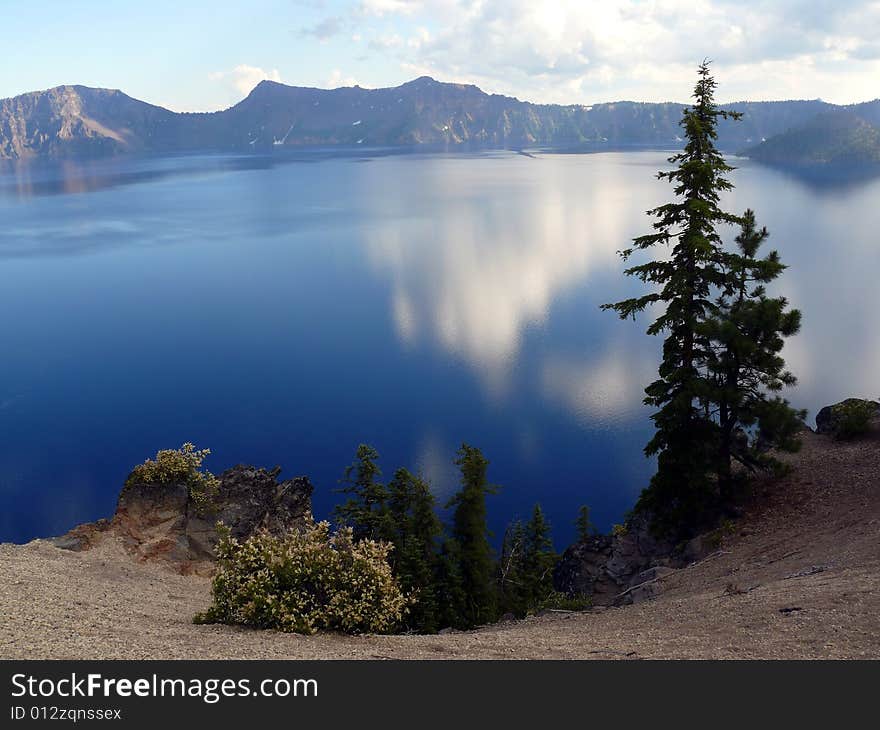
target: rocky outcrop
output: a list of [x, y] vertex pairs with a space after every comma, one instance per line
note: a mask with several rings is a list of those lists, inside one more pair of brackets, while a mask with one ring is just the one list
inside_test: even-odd
[[53, 541], [57, 547], [78, 551], [91, 549], [109, 534], [120, 539], [127, 551], [139, 560], [162, 562], [182, 573], [210, 573], [218, 536], [216, 526], [218, 521], [229, 527], [235, 537], [243, 540], [261, 528], [273, 534], [282, 534], [292, 529], [302, 529], [311, 517], [311, 496], [313, 488], [307, 477], [299, 477], [279, 482], [277, 478], [281, 468], [270, 470], [240, 464], [219, 475], [219, 489], [209, 508], [199, 508], [192, 499], [187, 485], [182, 483], [155, 484], [129, 483], [122, 489], [113, 518], [79, 526]]
[[856, 398], [848, 398], [838, 403], [824, 407], [816, 414], [816, 433], [833, 435], [838, 432], [842, 419], [849, 409], [863, 407], [869, 412], [873, 412], [871, 419], [876, 422], [880, 421], [880, 403], [868, 400]]
[[575, 543], [565, 551], [554, 573], [555, 590], [571, 595], [591, 597], [594, 606], [622, 605], [651, 599], [661, 592], [663, 579], [683, 567], [702, 558], [712, 550], [711, 541], [701, 535], [683, 544], [675, 545], [670, 541], [657, 538], [650, 529], [648, 517], [638, 515], [628, 522], [626, 528], [613, 535], [596, 535]]
[[613, 537], [607, 535], [597, 535], [578, 542], [566, 549], [554, 572], [554, 585], [557, 590], [572, 596], [591, 596], [595, 605], [609, 605], [620, 591], [619, 584], [607, 573], [606, 566], [612, 556]]

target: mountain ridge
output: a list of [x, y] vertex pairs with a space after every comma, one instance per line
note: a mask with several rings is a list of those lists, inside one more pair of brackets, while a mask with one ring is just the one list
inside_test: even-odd
[[[617, 101], [589, 105], [538, 104], [499, 94], [488, 94], [475, 85], [441, 82], [423, 75], [398, 86], [370, 89], [357, 86], [332, 89], [292, 86], [269, 80], [260, 81], [238, 104], [215, 112], [176, 112], [136, 99], [117, 89], [105, 89], [69, 84], [0, 100], [0, 159], [102, 157], [123, 154], [159, 154], [212, 151], [247, 152], [310, 145], [359, 145], [391, 146], [431, 144], [512, 147], [594, 144], [625, 145], [632, 144], [667, 145], [679, 142], [682, 103]], [[719, 143], [726, 148], [741, 148], [805, 123], [821, 111], [853, 107], [870, 120], [880, 120], [880, 100], [842, 107], [815, 99], [766, 102], [738, 102], [724, 106], [744, 111], [744, 122], [720, 124]]]
[[798, 167], [810, 167], [817, 166], [830, 167], [875, 166], [880, 165], [880, 128], [851, 109], [847, 107], [821, 112], [803, 125], [788, 130], [767, 140], [745, 152], [751, 158], [769, 164]]

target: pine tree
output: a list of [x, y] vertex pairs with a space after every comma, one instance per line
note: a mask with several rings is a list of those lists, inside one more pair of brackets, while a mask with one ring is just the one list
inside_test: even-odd
[[588, 505], [583, 505], [579, 508], [577, 517], [574, 523], [576, 530], [577, 537], [579, 542], [583, 542], [589, 539], [593, 533], [594, 527], [591, 521], [590, 510]]
[[801, 316], [799, 310], [788, 310], [785, 297], [768, 297], [765, 285], [776, 279], [786, 268], [775, 249], [762, 259], [757, 257], [760, 248], [769, 235], [766, 228], [757, 229], [754, 212], [748, 209], [743, 216], [740, 233], [736, 238], [738, 251], [725, 255], [726, 283], [717, 301], [717, 315], [709, 324], [707, 331], [714, 345], [714, 355], [709, 364], [709, 371], [715, 382], [716, 417], [719, 429], [719, 442], [717, 474], [720, 497], [725, 504], [733, 497], [735, 480], [731, 469], [733, 460], [750, 470], [776, 463], [766, 454], [769, 448], [793, 451], [800, 445], [796, 437], [806, 413], [794, 410], [782, 397], [768, 395], [796, 383], [796, 378], [785, 369], [785, 363], [780, 354], [786, 337], [796, 334], [800, 327]]
[[646, 388], [645, 403], [658, 409], [651, 415], [657, 431], [645, 449], [647, 455], [658, 455], [658, 469], [637, 505], [653, 514], [656, 527], [675, 528], [703, 520], [714, 487], [709, 477], [716, 462], [717, 428], [706, 415], [712, 385], [705, 368], [711, 356], [711, 343], [706, 333], [706, 322], [717, 314], [712, 289], [723, 285], [722, 242], [718, 229], [721, 224], [740, 224], [740, 218], [720, 209], [720, 194], [733, 186], [725, 176], [732, 170], [715, 146], [717, 121], [723, 118], [739, 118], [740, 114], [719, 109], [714, 100], [715, 83], [707, 61], [700, 65], [693, 106], [684, 110], [681, 123], [687, 140], [683, 151], [668, 159], [675, 169], [657, 175], [673, 184], [675, 199], [648, 212], [655, 217], [653, 233], [634, 239], [632, 247], [620, 252], [625, 261], [636, 252], [672, 243], [671, 255], [626, 269], [625, 273], [657, 287], [658, 291], [602, 307], [616, 311], [622, 319], [632, 317], [657, 302], [665, 307], [646, 332], [651, 335], [666, 334], [658, 379]]
[[519, 519], [508, 525], [502, 543], [501, 553], [498, 562], [498, 577], [499, 611], [503, 613], [511, 613], [518, 617], [526, 616], [529, 606], [524, 569], [526, 542], [525, 527]]
[[[768, 297], [765, 286], [785, 269], [775, 251], [760, 260], [756, 255], [768, 232], [756, 230], [754, 213], [737, 216], [720, 209], [720, 194], [733, 187], [725, 175], [732, 170], [714, 145], [718, 119], [741, 117], [738, 113], [720, 110], [714, 102], [715, 83], [706, 61], [700, 66], [694, 105], [684, 111], [682, 122], [687, 140], [684, 150], [668, 160], [677, 167], [658, 176], [673, 183], [676, 200], [648, 212], [655, 217], [654, 233], [635, 239], [632, 247], [620, 253], [626, 261], [634, 253], [672, 242], [671, 256], [628, 268], [625, 273], [657, 287], [657, 292], [605, 306], [627, 319], [655, 303], [666, 307], [648, 329], [650, 335], [666, 334], [658, 379], [646, 388], [645, 403], [658, 408], [652, 416], [657, 431], [645, 450], [648, 455], [657, 455], [657, 471], [637, 504], [661, 531], [686, 533], [716, 518], [721, 507], [732, 498], [734, 479], [732, 460], [753, 469], [774, 463], [766, 454], [768, 448], [796, 449], [803, 413], [794, 411], [782, 397], [768, 395], [796, 382], [780, 355], [785, 337], [798, 332], [800, 312], [788, 310], [786, 299]], [[739, 225], [738, 252], [727, 252], [722, 245], [721, 226]]]
[[416, 595], [416, 603], [410, 607], [407, 620], [412, 629], [426, 633], [434, 633], [439, 627], [439, 609], [437, 599], [438, 562], [437, 540], [443, 530], [434, 509], [434, 497], [427, 482], [403, 468], [399, 468], [388, 486], [389, 500], [389, 510], [394, 532], [393, 538], [394, 550], [391, 555], [392, 568], [405, 593]]
[[540, 608], [553, 590], [552, 573], [558, 557], [553, 548], [550, 525], [540, 505], [536, 503], [531, 517], [524, 529], [524, 553], [523, 570], [525, 585], [525, 591], [530, 609], [536, 610]]
[[336, 507], [335, 514], [339, 521], [352, 527], [356, 540], [365, 539], [392, 541], [394, 534], [388, 506], [389, 495], [387, 487], [379, 481], [381, 471], [377, 463], [379, 456], [378, 452], [369, 445], [361, 444], [357, 448], [355, 461], [345, 469], [342, 483], [346, 485], [340, 491], [352, 496], [343, 504]]
[[485, 499], [487, 494], [494, 493], [495, 489], [487, 481], [488, 462], [479, 449], [463, 444], [459, 450], [455, 462], [461, 472], [461, 489], [446, 506], [454, 508], [452, 534], [457, 547], [458, 571], [461, 575], [462, 587], [466, 598], [464, 620], [467, 625], [473, 626], [491, 622], [496, 618], [497, 605], [493, 579], [494, 567], [488, 531]]
[[444, 627], [450, 627], [458, 629], [467, 629], [474, 625], [470, 615], [468, 596], [465, 589], [460, 547], [454, 538], [446, 538], [442, 543], [438, 566], [437, 593], [439, 612], [439, 624]]
[[500, 610], [522, 617], [543, 607], [553, 592], [552, 572], [559, 558], [553, 549], [550, 526], [540, 505], [536, 503], [531, 517], [525, 525], [518, 520], [510, 524], [506, 531], [498, 564], [498, 589]]

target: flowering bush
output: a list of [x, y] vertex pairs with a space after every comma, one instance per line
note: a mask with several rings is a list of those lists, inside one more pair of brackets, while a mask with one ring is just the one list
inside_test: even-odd
[[190, 496], [195, 504], [198, 511], [203, 512], [209, 511], [219, 489], [219, 481], [211, 472], [201, 471], [202, 461], [211, 453], [209, 449], [197, 450], [192, 443], [186, 442], [177, 450], [158, 450], [155, 460], [148, 459], [142, 464], [135, 466], [126, 481], [126, 485], [135, 483], [152, 484], [186, 483], [188, 487]]
[[353, 541], [351, 528], [341, 528], [331, 535], [329, 523], [321, 522], [309, 526], [304, 532], [292, 531], [280, 539], [264, 532], [258, 533], [241, 543], [232, 536], [228, 529], [218, 526], [220, 538], [216, 551], [218, 563], [212, 586], [213, 604], [207, 611], [194, 617], [195, 623], [222, 623], [308, 634], [321, 630], [341, 631], [346, 633], [389, 632], [401, 621], [413, 599], [403, 594], [388, 563], [390, 544], [371, 540]]

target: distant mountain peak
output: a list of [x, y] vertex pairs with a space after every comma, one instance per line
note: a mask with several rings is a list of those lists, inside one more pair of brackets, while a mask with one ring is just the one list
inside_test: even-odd
[[256, 85], [253, 89], [264, 88], [268, 88], [286, 86], [286, 85], [280, 82], [268, 79], [261, 79]]
[[435, 79], [430, 76], [426, 75], [421, 76], [416, 78], [402, 84], [401, 85], [402, 87], [407, 86], [416, 86], [439, 85], [442, 83]]

